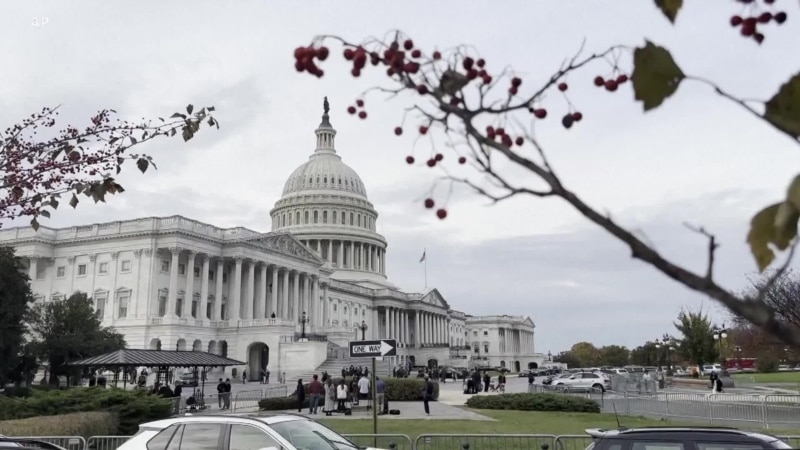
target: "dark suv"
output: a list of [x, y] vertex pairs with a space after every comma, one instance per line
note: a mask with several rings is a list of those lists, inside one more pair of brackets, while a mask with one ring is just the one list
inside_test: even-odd
[[713, 427], [649, 427], [632, 429], [622, 428], [614, 430], [588, 429], [585, 432], [595, 440], [585, 450], [755, 450], [792, 449], [788, 444], [776, 437], [763, 434], [744, 431], [733, 428]]

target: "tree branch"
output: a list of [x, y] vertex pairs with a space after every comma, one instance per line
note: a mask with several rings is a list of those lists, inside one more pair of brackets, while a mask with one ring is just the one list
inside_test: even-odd
[[708, 232], [702, 227], [696, 227], [684, 221], [684, 226], [691, 230], [704, 236], [708, 239], [708, 259], [707, 264], [706, 279], [710, 281], [713, 280], [713, 269], [715, 261], [715, 251], [719, 246], [714, 235]]

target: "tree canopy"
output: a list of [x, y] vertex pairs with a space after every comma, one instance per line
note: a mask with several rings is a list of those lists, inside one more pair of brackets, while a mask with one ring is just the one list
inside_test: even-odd
[[683, 335], [678, 346], [678, 350], [686, 359], [694, 364], [702, 367], [702, 365], [717, 362], [720, 356], [717, 344], [713, 337], [714, 326], [712, 325], [708, 315], [701, 310], [694, 311], [688, 310], [683, 310], [679, 314], [675, 327]]
[[33, 298], [30, 288], [28, 275], [20, 259], [16, 257], [14, 249], [9, 247], [0, 247], [0, 387], [9, 381], [17, 381], [16, 369], [22, 361], [25, 329], [24, 321]]

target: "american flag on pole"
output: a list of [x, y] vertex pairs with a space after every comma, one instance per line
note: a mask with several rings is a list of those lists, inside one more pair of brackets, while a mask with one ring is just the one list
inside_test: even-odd
[[426, 257], [426, 251], [424, 250], [420, 260], [418, 261], [421, 263], [425, 261]]

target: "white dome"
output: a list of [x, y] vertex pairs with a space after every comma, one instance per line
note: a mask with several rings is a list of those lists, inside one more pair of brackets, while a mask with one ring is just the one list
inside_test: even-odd
[[282, 196], [285, 197], [290, 194], [308, 191], [337, 191], [341, 193], [348, 192], [367, 199], [367, 195], [364, 185], [358, 174], [341, 160], [340, 156], [330, 153], [313, 153], [308, 161], [292, 172], [285, 184]]

